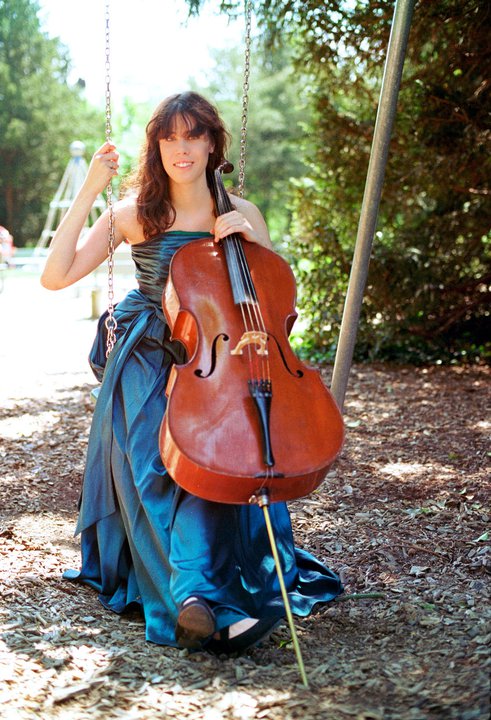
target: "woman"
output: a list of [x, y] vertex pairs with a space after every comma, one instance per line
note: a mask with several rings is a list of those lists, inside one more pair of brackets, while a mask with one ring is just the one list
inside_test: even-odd
[[[245, 240], [272, 248], [266, 225], [257, 207], [242, 198], [233, 197], [234, 210], [217, 218], [207, 177], [225, 158], [228, 135], [215, 108], [199, 94], [188, 92], [172, 96], [158, 106], [147, 127], [146, 141], [133, 183], [135, 193], [115, 204], [115, 246], [126, 240], [131, 246], [139, 288], [130, 292], [114, 311], [118, 323], [117, 342], [106, 364], [104, 324], [101, 320], [90, 358], [96, 376], [103, 379], [90, 433], [77, 533], [81, 531], [82, 571], [68, 571], [64, 576], [96, 587], [103, 605], [119, 614], [136, 603], [144, 612], [147, 640], [162, 644], [229, 653], [242, 652], [269, 634], [283, 614], [283, 606], [262, 512], [258, 507], [225, 505], [202, 500], [177, 487], [162, 465], [158, 447], [158, 431], [166, 406], [165, 387], [174, 352], [161, 308], [161, 297], [173, 253], [182, 245], [200, 237], [218, 240], [232, 233], [240, 233]], [[107, 257], [108, 233], [107, 210], [80, 243], [78, 239], [94, 200], [118, 170], [118, 154], [114, 145], [106, 143], [93, 156], [84, 185], [54, 236], [41, 283], [48, 289], [64, 288], [90, 273]], [[316, 603], [330, 601], [342, 591], [338, 577], [305, 552], [294, 547], [288, 511], [284, 503], [271, 506], [271, 515], [293, 611], [305, 617]]]

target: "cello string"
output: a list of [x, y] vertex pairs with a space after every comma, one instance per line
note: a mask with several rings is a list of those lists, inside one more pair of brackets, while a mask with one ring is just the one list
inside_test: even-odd
[[[225, 239], [230, 245], [233, 251], [230, 255], [230, 260], [229, 267], [231, 271], [231, 281], [235, 282], [240, 290], [242, 297], [247, 298], [246, 292], [240, 270], [240, 266], [237, 262], [237, 248], [232, 235]], [[254, 321], [249, 307], [250, 303], [246, 300], [239, 303], [239, 306], [242, 318], [242, 324], [245, 332], [250, 332], [254, 330]], [[253, 353], [253, 349], [251, 344], [246, 344], [250, 379], [259, 378], [260, 376], [257, 353]]]
[[240, 238], [235, 238], [238, 259], [242, 273], [242, 275], [245, 280], [245, 286], [251, 297], [256, 298], [253, 302], [255, 312], [257, 329], [264, 332], [266, 330], [259, 303], [257, 297], [254, 285], [250, 271]]
[[[254, 329], [254, 322], [246, 303], [247, 295], [247, 288], [244, 284], [238, 253], [237, 237], [234, 233], [223, 239], [223, 244], [227, 251], [226, 254], [228, 271], [234, 297], [243, 298], [243, 301], [237, 303], [241, 312], [243, 329], [245, 333], [250, 332]], [[221, 173], [225, 166], [221, 166], [214, 171], [214, 181], [215, 200], [218, 216], [232, 210], [232, 206], [223, 183]], [[257, 365], [254, 361], [257, 356], [253, 355], [251, 345], [247, 343], [247, 353], [249, 368], [249, 376], [252, 380], [255, 374], [258, 378], [259, 376]]]
[[[252, 332], [261, 330], [261, 325], [258, 321], [258, 315], [257, 311], [258, 307], [257, 301], [254, 299], [256, 295], [248, 267], [246, 261], [244, 264], [244, 255], [241, 241], [235, 234], [231, 239], [234, 249], [235, 262], [238, 264], [238, 273], [243, 291], [243, 296], [247, 299], [241, 304], [242, 308], [244, 327]], [[256, 379], [258, 382], [264, 375], [264, 356], [256, 352], [252, 355], [252, 349], [250, 344], [248, 344], [249, 353], [254, 359], [253, 365], [254, 371], [251, 370], [251, 379]]]
[[[250, 270], [245, 255], [240, 238], [234, 237], [234, 241], [239, 264], [242, 271], [241, 275], [245, 282], [246, 291], [252, 297], [256, 299], [249, 303], [249, 313], [251, 317], [251, 322], [253, 326], [258, 332], [262, 332], [267, 338], [267, 333], [265, 324], [260, 305], [258, 301]], [[270, 371], [269, 355], [261, 355], [261, 360], [262, 370], [261, 377], [269, 382], [271, 378]]]
[[[267, 336], [265, 326], [247, 261], [239, 234], [234, 233], [224, 239], [231, 251], [227, 253], [230, 278], [233, 286], [239, 291], [239, 295], [244, 298], [244, 302], [240, 303], [241, 307], [242, 321], [245, 332], [254, 332], [263, 333]], [[259, 356], [258, 352], [253, 353], [251, 344], [247, 343], [251, 380], [271, 379], [268, 354]], [[221, 172], [225, 167], [222, 166], [214, 171], [217, 209], [218, 213], [222, 214], [233, 209], [221, 177]]]

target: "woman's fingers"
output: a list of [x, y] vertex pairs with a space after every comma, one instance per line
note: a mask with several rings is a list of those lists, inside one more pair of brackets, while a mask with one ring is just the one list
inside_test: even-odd
[[103, 171], [111, 171], [108, 173], [109, 178], [118, 174], [119, 164], [119, 154], [113, 144], [107, 142], [93, 155], [93, 164]]
[[240, 233], [248, 240], [254, 242], [255, 238], [252, 226], [245, 216], [237, 211], [233, 211], [220, 216], [219, 216], [216, 221], [214, 229], [215, 239], [217, 241], [233, 233]]
[[96, 154], [105, 154], [110, 153], [114, 151], [116, 151], [116, 147], [113, 143], [106, 141], [96, 152]]
[[87, 179], [87, 184], [97, 192], [102, 192], [113, 177], [118, 175], [119, 163], [119, 155], [114, 144], [106, 142], [94, 153], [89, 168]]

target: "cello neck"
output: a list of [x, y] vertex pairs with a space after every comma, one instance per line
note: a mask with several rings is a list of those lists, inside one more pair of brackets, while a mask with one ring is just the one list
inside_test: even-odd
[[[244, 251], [243, 251], [241, 234], [233, 233], [221, 240], [224, 250], [227, 267], [235, 304], [250, 303], [257, 303], [257, 297]], [[212, 179], [212, 188], [218, 217], [234, 210], [234, 209], [223, 183], [221, 172], [225, 171], [230, 172], [233, 167], [230, 163], [225, 163], [214, 171]]]
[[233, 164], [225, 162], [216, 169], [215, 169], [211, 177], [211, 185], [213, 192], [217, 214], [219, 216], [230, 212], [234, 209], [223, 183], [222, 176], [222, 172], [231, 172], [233, 169]]

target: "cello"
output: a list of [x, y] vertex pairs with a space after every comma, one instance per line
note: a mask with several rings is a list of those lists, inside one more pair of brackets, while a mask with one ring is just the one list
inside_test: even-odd
[[[328, 469], [340, 453], [344, 438], [343, 420], [339, 409], [317, 370], [304, 365], [292, 350], [288, 338], [297, 315], [295, 309], [296, 290], [294, 277], [289, 264], [273, 251], [243, 239], [235, 233], [216, 243], [211, 239], [193, 241], [178, 250], [171, 261], [168, 280], [162, 296], [163, 309], [174, 339], [185, 347], [188, 360], [183, 364], [173, 366], [166, 389], [168, 403], [159, 434], [160, 453], [165, 466], [177, 484], [198, 497], [222, 503], [247, 504], [266, 492], [272, 502], [289, 500], [309, 494], [321, 484]], [[230, 163], [225, 163], [209, 175], [218, 215], [231, 211], [233, 206], [223, 184], [221, 173], [233, 169]]]

